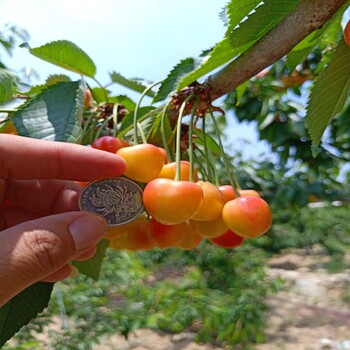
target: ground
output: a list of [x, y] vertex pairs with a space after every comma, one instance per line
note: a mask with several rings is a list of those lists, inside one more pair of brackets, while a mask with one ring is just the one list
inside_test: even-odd
[[[304, 250], [293, 250], [284, 252], [270, 260], [268, 266], [268, 278], [280, 277], [284, 282], [283, 289], [277, 294], [268, 298], [267, 337], [266, 343], [254, 346], [253, 350], [324, 350], [328, 349], [341, 350], [350, 349], [350, 270], [337, 273], [329, 274], [323, 267], [327, 257], [318, 252], [316, 246], [312, 252]], [[126, 340], [119, 336], [104, 339], [103, 344], [94, 346], [94, 350], [217, 350], [224, 348], [201, 344], [197, 344], [193, 341], [196, 334], [190, 332], [173, 335], [147, 330], [138, 330]], [[240, 349], [235, 347], [231, 350]]]

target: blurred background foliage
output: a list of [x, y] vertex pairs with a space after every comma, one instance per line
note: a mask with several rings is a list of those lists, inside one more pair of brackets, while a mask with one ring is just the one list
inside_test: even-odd
[[[255, 240], [247, 241], [240, 247], [233, 250], [226, 250], [204, 242], [197, 249], [190, 251], [175, 249], [146, 251], [142, 252], [109, 251], [103, 265], [99, 281], [94, 281], [82, 275], [56, 284], [52, 300], [47, 310], [40, 317], [24, 328], [4, 348], [5, 350], [44, 349], [50, 348], [57, 349], [91, 349], [94, 344], [105, 341], [106, 337], [118, 333], [127, 337], [134, 330], [145, 328], [172, 333], [187, 331], [195, 332], [197, 341], [211, 343], [222, 347], [237, 344], [248, 350], [252, 344], [263, 342], [265, 338], [267, 305], [266, 298], [273, 295], [283, 287], [283, 280], [267, 278], [266, 263], [269, 257], [286, 249], [297, 248], [312, 251], [316, 245], [319, 253], [331, 258], [322, 266], [331, 273], [350, 268], [349, 260], [345, 258], [350, 246], [350, 225], [348, 220], [350, 209], [345, 207], [314, 208], [304, 207], [297, 213], [289, 208], [276, 213], [273, 228], [265, 235]], [[46, 343], [37, 336], [44, 330], [46, 335]]]

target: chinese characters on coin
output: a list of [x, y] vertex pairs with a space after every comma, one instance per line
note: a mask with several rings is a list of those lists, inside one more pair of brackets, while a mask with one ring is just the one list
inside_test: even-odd
[[142, 213], [143, 209], [142, 194], [142, 190], [137, 184], [132, 181], [122, 177], [118, 177], [114, 178], [108, 178], [95, 181], [87, 185], [83, 190], [80, 196], [79, 205], [81, 210], [86, 211], [94, 212], [104, 217], [107, 221], [109, 226], [117, 226], [131, 221]]

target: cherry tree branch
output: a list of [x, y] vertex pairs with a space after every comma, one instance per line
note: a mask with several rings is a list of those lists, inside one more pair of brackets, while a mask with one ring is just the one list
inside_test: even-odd
[[348, 0], [302, 0], [300, 4], [280, 23], [275, 27], [265, 36], [249, 49], [226, 66], [216, 73], [208, 77], [204, 84], [209, 88], [211, 101], [226, 94], [234, 89], [247, 80], [254, 76], [265, 68], [269, 66], [288, 53], [292, 48], [313, 31], [322, 27]]

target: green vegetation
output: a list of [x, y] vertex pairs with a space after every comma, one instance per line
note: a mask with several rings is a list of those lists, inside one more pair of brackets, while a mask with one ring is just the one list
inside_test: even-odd
[[310, 249], [315, 245], [319, 245], [322, 249], [323, 254], [331, 257], [330, 261], [325, 267], [330, 271], [335, 272], [350, 267], [349, 262], [344, 258], [350, 247], [350, 224], [348, 219], [350, 215], [350, 210], [349, 206], [335, 207], [329, 205], [325, 207], [317, 208], [310, 208], [306, 207], [296, 211], [281, 211], [276, 213], [276, 221], [269, 233], [253, 243], [271, 253], [277, 253], [289, 248], [301, 248]]
[[[20, 332], [18, 340], [28, 339], [29, 334], [35, 334], [39, 324], [46, 323], [54, 315], [64, 314], [69, 326], [51, 334], [51, 345], [56, 349], [88, 349], [103, 336], [120, 333], [127, 337], [130, 332], [139, 328], [147, 328], [175, 333], [195, 327], [198, 341], [228, 344], [258, 342], [264, 340], [265, 296], [278, 288], [278, 284], [264, 282], [264, 253], [247, 245], [234, 251], [217, 248], [209, 244], [203, 244], [199, 249], [189, 252], [174, 250], [154, 251], [139, 253], [113, 252], [109, 251], [105, 260], [99, 281], [93, 281], [82, 275], [77, 278], [57, 284], [48, 310], [32, 324]], [[6, 347], [3, 349], [26, 349], [18, 344], [18, 347]]]
[[325, 266], [331, 272], [350, 268], [344, 257], [350, 246], [350, 225], [348, 219], [350, 212], [348, 207], [305, 208], [298, 212], [282, 211], [276, 214], [274, 227], [265, 236], [247, 242], [235, 250], [226, 250], [204, 243], [197, 249], [190, 251], [183, 251], [178, 249], [156, 250], [135, 253], [123, 251], [117, 252], [109, 251], [102, 267], [100, 279], [95, 281], [83, 275], [67, 280], [56, 285], [49, 307], [42, 315], [20, 331], [18, 335], [11, 340], [18, 345], [5, 345], [4, 350], [45, 349], [45, 344], [35, 340], [37, 335], [41, 333], [45, 325], [50, 329], [50, 322], [59, 320], [59, 327], [46, 332], [52, 349], [86, 350], [110, 335], [118, 333], [126, 337], [133, 331], [140, 328], [147, 328], [172, 333], [190, 330], [197, 332], [197, 341], [213, 343], [221, 346], [239, 344], [247, 349], [253, 344], [265, 341], [266, 297], [278, 291], [283, 284], [281, 280], [267, 280], [265, 267], [268, 257], [277, 252], [290, 248], [311, 248], [317, 245], [322, 248], [322, 254], [331, 258]]

